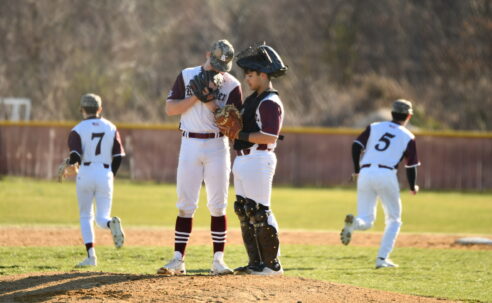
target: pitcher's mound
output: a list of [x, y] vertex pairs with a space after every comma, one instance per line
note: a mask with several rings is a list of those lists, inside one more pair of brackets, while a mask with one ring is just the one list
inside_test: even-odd
[[80, 301], [89, 302], [295, 302], [431, 302], [451, 302], [446, 300], [406, 295], [302, 278], [284, 277], [221, 276], [183, 276], [169, 277], [154, 275], [140, 275], [74, 271], [66, 273], [23, 274], [23, 275], [0, 277], [0, 282], [2, 289], [0, 296], [0, 302], [76, 302]]

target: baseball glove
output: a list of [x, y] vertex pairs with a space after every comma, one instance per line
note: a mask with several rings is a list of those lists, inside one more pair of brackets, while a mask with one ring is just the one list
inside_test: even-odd
[[79, 165], [78, 163], [72, 164], [69, 163], [70, 158], [65, 158], [61, 164], [59, 165], [57, 173], [58, 177], [58, 182], [62, 182], [65, 178], [72, 176], [74, 176], [78, 173]]
[[230, 104], [216, 110], [214, 114], [216, 124], [224, 135], [232, 139], [236, 138], [238, 133], [242, 130], [243, 127], [241, 114], [235, 106]]
[[201, 101], [206, 103], [211, 101], [217, 99], [220, 88], [223, 82], [223, 75], [214, 71], [205, 71], [203, 70], [191, 80], [189, 84], [191, 89], [196, 97]]

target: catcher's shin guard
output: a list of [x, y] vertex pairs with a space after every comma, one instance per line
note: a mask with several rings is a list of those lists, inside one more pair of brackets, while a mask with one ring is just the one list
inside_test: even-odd
[[234, 209], [239, 219], [241, 227], [243, 241], [248, 255], [249, 259], [248, 265], [242, 268], [236, 269], [236, 271], [247, 271], [247, 268], [255, 268], [261, 266], [261, 259], [255, 236], [254, 226], [250, 223], [250, 219], [246, 212], [245, 207], [246, 199], [241, 196], [236, 195], [237, 199], [234, 204]]
[[277, 258], [279, 250], [279, 240], [276, 228], [268, 223], [268, 217], [270, 216], [271, 212], [268, 207], [262, 205], [250, 199], [247, 199], [246, 206], [246, 211], [251, 217], [255, 230], [261, 258], [263, 265], [275, 271], [281, 270], [281, 266]]

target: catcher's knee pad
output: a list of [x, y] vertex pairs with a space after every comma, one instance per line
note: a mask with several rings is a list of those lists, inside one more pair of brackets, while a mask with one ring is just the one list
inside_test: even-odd
[[261, 264], [261, 258], [259, 254], [259, 250], [255, 236], [255, 232], [253, 224], [250, 221], [250, 219], [246, 212], [245, 208], [245, 204], [246, 200], [244, 197], [237, 195], [237, 200], [234, 204], [234, 209], [240, 221], [241, 228], [243, 241], [249, 258], [248, 267], [253, 266], [257, 266]]
[[268, 207], [262, 205], [257, 203], [252, 200], [248, 199], [250, 201], [246, 204], [252, 206], [253, 203], [256, 204], [252, 219], [254, 226], [262, 261], [266, 267], [268, 267], [274, 270], [280, 270], [280, 264], [277, 258], [279, 250], [279, 240], [277, 231], [275, 227], [269, 224], [268, 217], [272, 214]]
[[234, 210], [240, 221], [240, 222], [247, 221], [248, 221], [248, 217], [246, 213], [245, 207], [245, 203], [246, 201], [244, 197], [237, 195], [236, 196], [236, 200], [234, 203]]

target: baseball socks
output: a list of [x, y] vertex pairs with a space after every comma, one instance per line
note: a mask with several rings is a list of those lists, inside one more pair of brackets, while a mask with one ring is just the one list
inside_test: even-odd
[[224, 216], [211, 216], [211, 234], [213, 242], [214, 259], [212, 265], [211, 274], [216, 275], [233, 274], [232, 270], [225, 264], [224, 259], [224, 249], [227, 236], [227, 222], [225, 214]]
[[182, 260], [184, 257], [186, 248], [192, 229], [192, 224], [193, 218], [187, 218], [178, 216], [176, 220], [175, 231], [175, 258]]
[[83, 261], [76, 265], [76, 267], [80, 267], [97, 266], [97, 259], [95, 250], [94, 245], [93, 243], [86, 243], [85, 246], [86, 246], [87, 254], [87, 258], [83, 260]]

